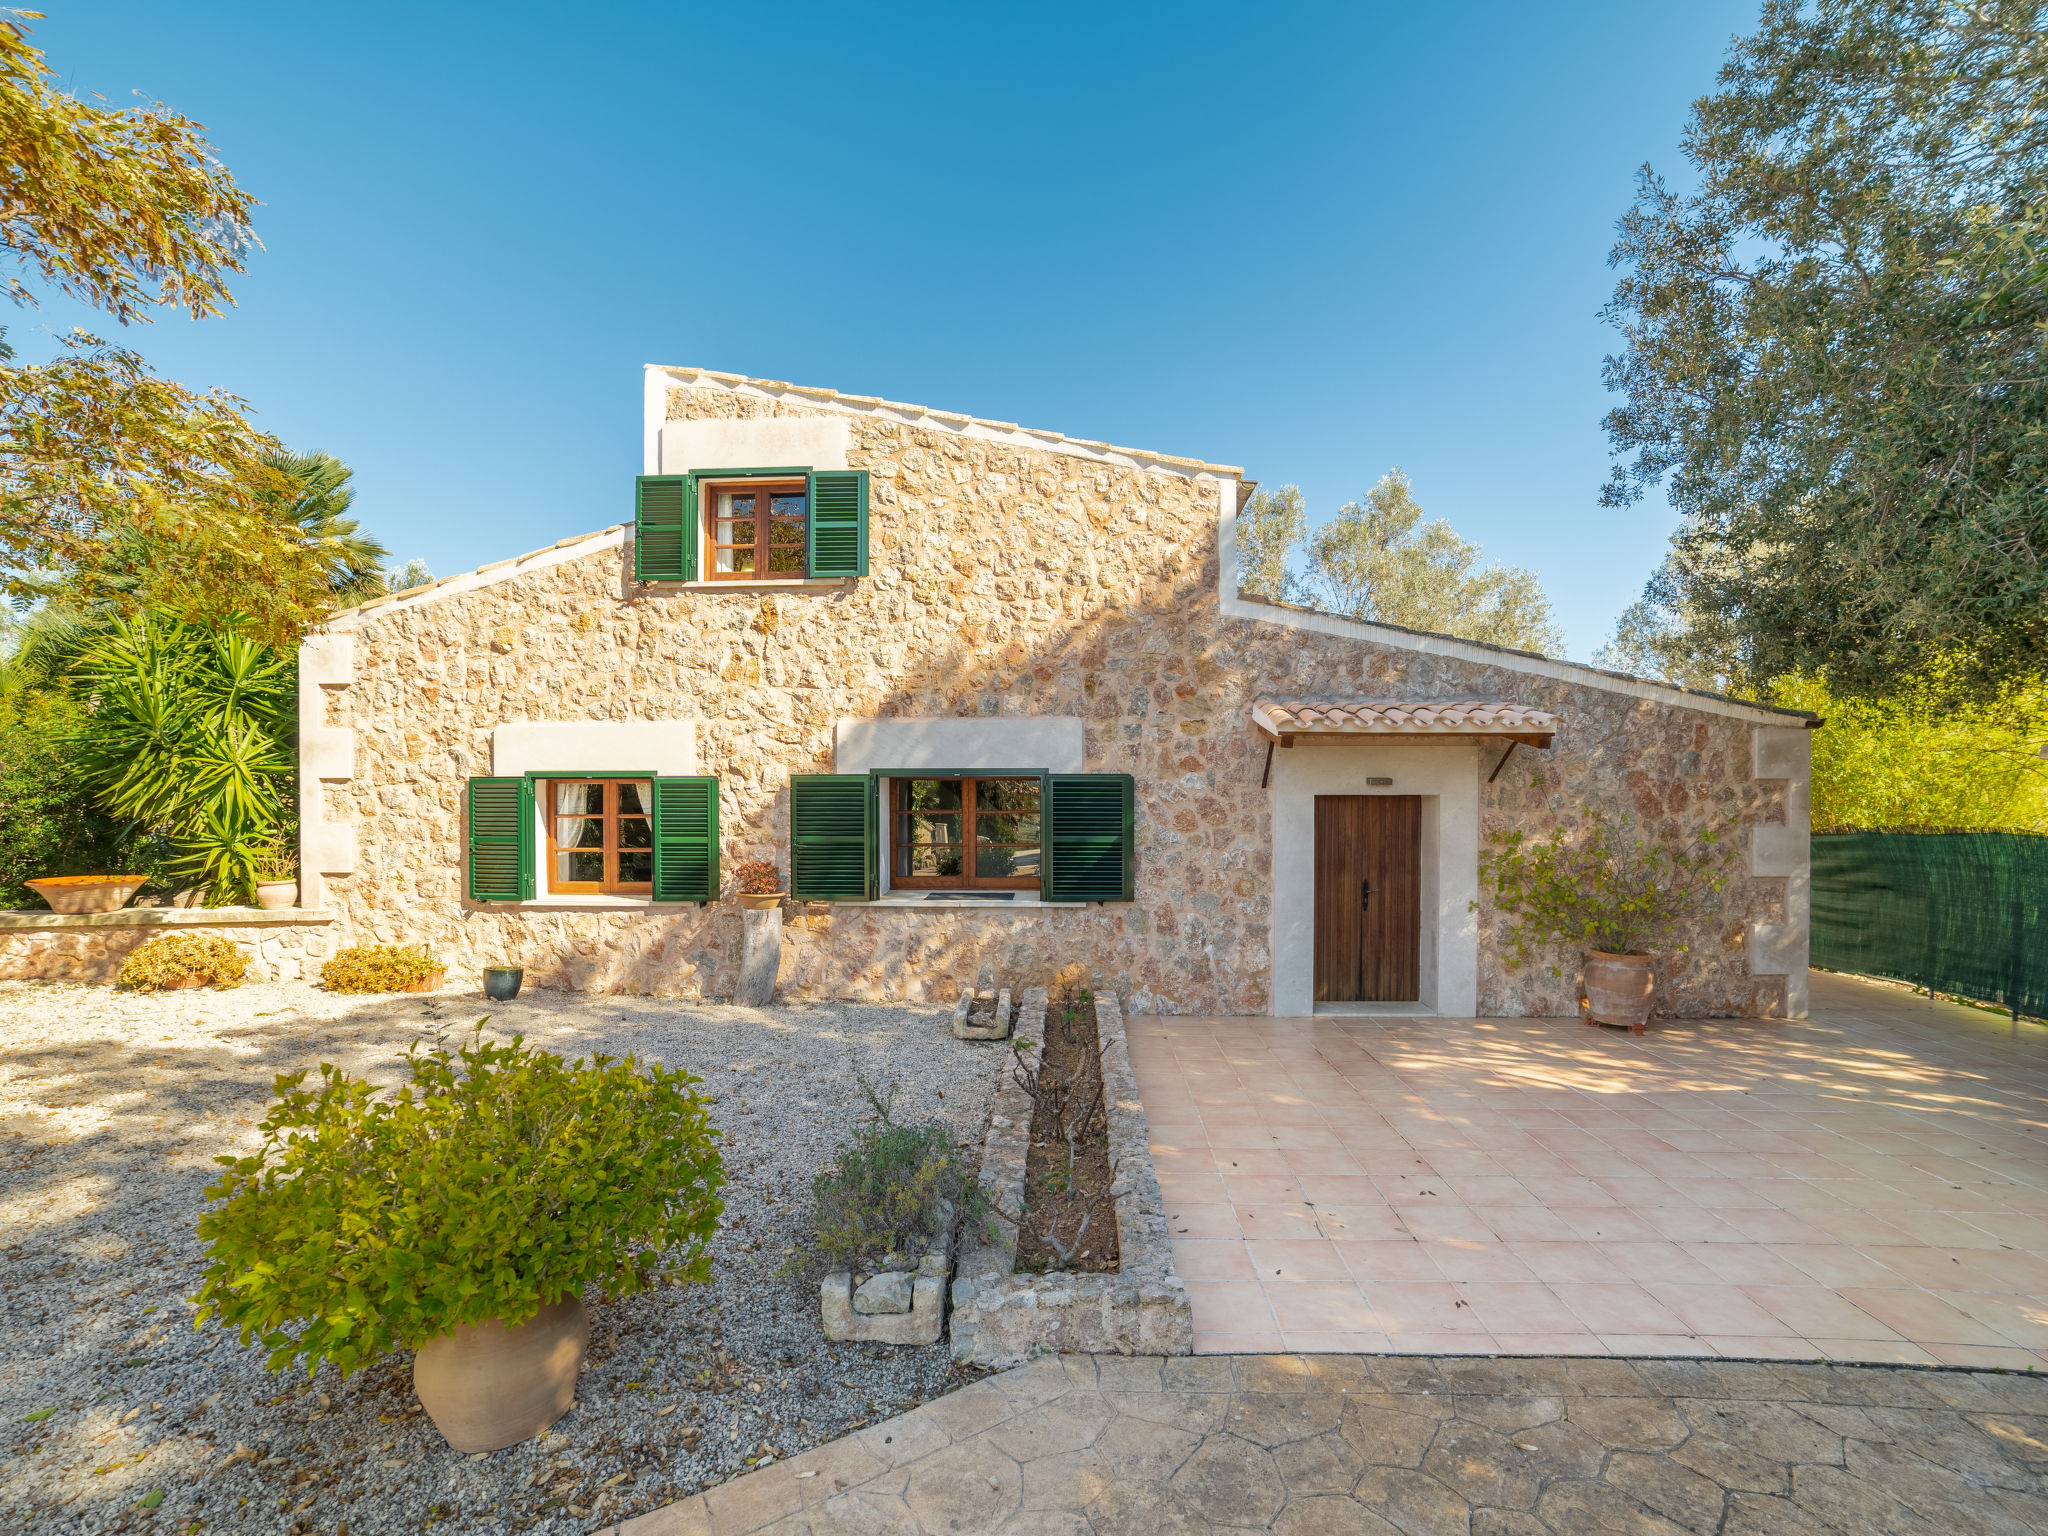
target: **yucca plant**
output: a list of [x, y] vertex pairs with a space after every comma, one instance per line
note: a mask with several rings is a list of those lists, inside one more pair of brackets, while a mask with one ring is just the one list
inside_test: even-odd
[[88, 709], [77, 729], [75, 760], [101, 807], [133, 825], [161, 832], [173, 846], [175, 872], [208, 887], [213, 903], [251, 900], [260, 862], [288, 816], [294, 767], [296, 684], [292, 659], [232, 629], [205, 629], [159, 613], [115, 621], [85, 652], [73, 672]]

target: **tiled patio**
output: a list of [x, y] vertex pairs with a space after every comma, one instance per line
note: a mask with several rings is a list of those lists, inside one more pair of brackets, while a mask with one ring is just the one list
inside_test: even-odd
[[1197, 1351], [1698, 1355], [2048, 1368], [2048, 1029], [1866, 983], [1815, 972], [1808, 1021], [1660, 1021], [1641, 1037], [1560, 1020], [1131, 1018], [1129, 1039], [1181, 1273], [1193, 1296]]

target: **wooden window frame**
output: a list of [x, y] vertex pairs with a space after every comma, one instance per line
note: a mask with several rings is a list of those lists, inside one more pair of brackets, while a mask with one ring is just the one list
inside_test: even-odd
[[[703, 579], [713, 581], [799, 581], [809, 578], [808, 552], [811, 490], [808, 477], [766, 476], [708, 477], [699, 483], [705, 556]], [[776, 495], [794, 492], [804, 499], [804, 513], [796, 519], [757, 512], [752, 546], [754, 569], [745, 571], [721, 571], [718, 566], [720, 551], [748, 549], [748, 544], [724, 544], [717, 539], [719, 494], [746, 491], [771, 500]], [[777, 572], [770, 569], [771, 534], [774, 523], [795, 524], [800, 535], [793, 547], [800, 563], [795, 571]]]
[[[653, 897], [653, 779], [563, 776], [539, 780], [546, 843], [545, 884], [548, 895], [609, 895]], [[595, 817], [579, 815], [579, 819], [599, 819], [603, 826], [604, 879], [598, 882], [557, 880], [558, 854], [591, 849], [562, 849], [556, 838], [557, 811], [555, 790], [558, 785], [594, 785], [603, 786], [602, 809]], [[645, 848], [621, 849], [619, 838], [618, 786], [631, 783], [641, 787], [643, 805], [648, 809], [639, 815], [649, 823], [649, 842]], [[650, 877], [646, 882], [628, 882], [618, 879], [618, 861], [621, 851], [648, 854]]]
[[[980, 846], [979, 823], [981, 816], [1034, 814], [1040, 819], [1040, 838], [1036, 845], [1042, 868], [1045, 855], [1044, 793], [1041, 779], [1032, 775], [991, 773], [983, 775], [915, 774], [889, 777], [888, 833], [888, 883], [891, 889], [952, 889], [1039, 890], [1042, 878], [1040, 871], [1021, 876], [980, 876], [975, 873], [975, 850]], [[935, 813], [960, 816], [963, 833], [962, 872], [956, 876], [911, 876], [898, 874], [898, 848], [919, 846], [901, 839], [902, 817], [912, 813], [901, 804], [910, 784], [920, 781], [957, 782], [963, 787], [960, 811]], [[990, 781], [1028, 782], [1038, 791], [1040, 804], [1034, 813], [999, 810], [982, 811], [977, 804], [979, 784]], [[1000, 844], [1019, 847], [1032, 845]]]

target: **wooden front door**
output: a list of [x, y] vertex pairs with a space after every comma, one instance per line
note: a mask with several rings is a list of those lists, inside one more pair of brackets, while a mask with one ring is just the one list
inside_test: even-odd
[[1316, 796], [1315, 805], [1314, 999], [1319, 1002], [1366, 1001], [1410, 1002], [1419, 1000], [1420, 882], [1420, 796]]

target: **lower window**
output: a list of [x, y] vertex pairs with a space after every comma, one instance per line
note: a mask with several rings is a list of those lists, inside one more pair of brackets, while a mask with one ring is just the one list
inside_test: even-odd
[[1034, 889], [1040, 885], [1040, 781], [1035, 778], [902, 778], [891, 780], [890, 851], [891, 886], [907, 889], [944, 888]]
[[649, 780], [547, 780], [545, 798], [548, 845], [548, 886], [550, 893], [652, 895], [653, 851]]

